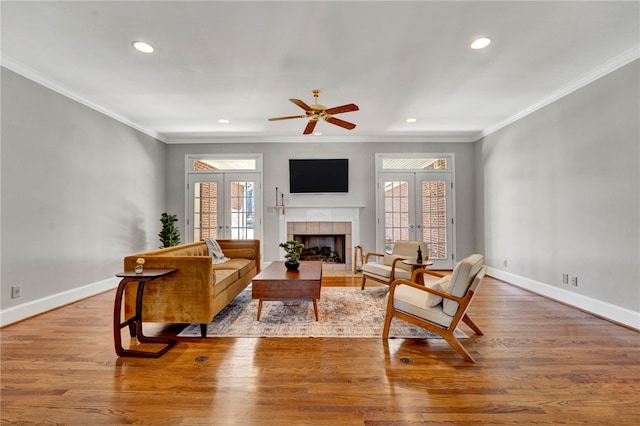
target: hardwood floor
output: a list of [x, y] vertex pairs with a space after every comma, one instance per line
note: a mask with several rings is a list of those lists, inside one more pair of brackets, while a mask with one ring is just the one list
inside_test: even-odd
[[[640, 333], [608, 322], [488, 277], [481, 287], [469, 313], [485, 334], [462, 341], [478, 362], [467, 362], [442, 340], [291, 338], [228, 338], [184, 339], [159, 359], [117, 358], [113, 348], [112, 316], [114, 290], [1, 329], [1, 419], [3, 424], [164, 424], [168, 425], [229, 424], [254, 425], [316, 424], [339, 425], [478, 424], [586, 424], [613, 425], [640, 424]], [[360, 287], [360, 277], [323, 277], [323, 285]], [[175, 334], [176, 326], [144, 326], [148, 334]]]

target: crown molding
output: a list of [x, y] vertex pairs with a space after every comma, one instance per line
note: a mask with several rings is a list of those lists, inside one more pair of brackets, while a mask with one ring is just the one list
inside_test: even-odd
[[248, 143], [470, 143], [475, 141], [476, 132], [447, 132], [429, 133], [418, 136], [399, 135], [377, 136], [317, 136], [313, 135], [283, 136], [252, 136], [224, 135], [209, 133], [161, 133], [167, 144], [183, 144]]
[[149, 136], [166, 143], [166, 142], [158, 132], [146, 128], [118, 114], [79, 95], [31, 68], [14, 60], [3, 54], [0, 57], [0, 65], [18, 74], [43, 86], [75, 101], [101, 113]]
[[619, 55], [588, 73], [571, 82], [549, 96], [544, 98], [525, 109], [511, 116], [504, 121], [488, 128], [476, 135], [474, 142], [493, 133], [562, 98], [595, 81], [639, 58], [640, 58], [640, 44], [636, 46]]
[[462, 132], [455, 131], [447, 132], [428, 132], [422, 135], [320, 136], [311, 135], [285, 136], [259, 136], [247, 135], [241, 136], [229, 134], [191, 132], [163, 133], [148, 129], [116, 113], [81, 96], [25, 65], [18, 62], [3, 54], [0, 57], [0, 65], [44, 86], [160, 141], [169, 144], [251, 143], [303, 143], [307, 142], [322, 143], [346, 142], [351, 143], [466, 143], [475, 142], [507, 126], [599, 79], [629, 63], [640, 58], [640, 45], [636, 45], [590, 72], [569, 83], [557, 91], [495, 125], [480, 131]]

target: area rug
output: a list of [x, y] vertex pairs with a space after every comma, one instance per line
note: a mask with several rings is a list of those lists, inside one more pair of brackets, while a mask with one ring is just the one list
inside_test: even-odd
[[[388, 287], [378, 287], [362, 290], [355, 288], [323, 287], [318, 306], [319, 321], [315, 321], [313, 306], [311, 301], [264, 301], [260, 321], [256, 320], [258, 301], [251, 298], [251, 286], [249, 286], [215, 317], [207, 328], [207, 337], [296, 337], [381, 338], [387, 302]], [[395, 318], [391, 324], [389, 336], [393, 338], [409, 338], [426, 339], [439, 338], [441, 336]], [[178, 337], [201, 337], [200, 324], [191, 324], [178, 334]], [[456, 329], [456, 337], [461, 338], [469, 337], [463, 332]]]

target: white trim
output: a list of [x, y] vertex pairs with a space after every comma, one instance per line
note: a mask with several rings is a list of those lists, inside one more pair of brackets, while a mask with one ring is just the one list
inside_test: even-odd
[[640, 58], [640, 44], [632, 48], [584, 75], [564, 86], [550, 95], [542, 99], [525, 109], [511, 116], [504, 121], [495, 125], [485, 129], [474, 138], [474, 142], [495, 132], [564, 97], [593, 82], [639, 58]]
[[116, 277], [107, 279], [86, 285], [59, 293], [47, 296], [43, 298], [7, 308], [0, 311], [0, 327], [26, 319], [31, 317], [98, 294], [116, 288], [120, 280]]
[[488, 275], [516, 286], [532, 292], [566, 304], [587, 312], [610, 320], [617, 323], [622, 324], [640, 331], [640, 313], [589, 297], [547, 284], [497, 269], [492, 267], [488, 267]]
[[469, 143], [477, 141], [477, 131], [469, 132], [451, 132], [426, 133], [418, 136], [398, 135], [380, 136], [352, 136], [348, 135], [342, 136], [316, 136], [312, 135], [300, 136], [240, 136], [231, 134], [199, 133], [190, 132], [182, 133], [161, 133], [162, 140], [169, 144], [205, 144], [228, 143], [232, 144], [251, 143], [307, 143], [425, 143]]
[[63, 86], [57, 83], [35, 70], [14, 60], [6, 55], [1, 55], [1, 65], [6, 68], [49, 89], [54, 91], [92, 109], [160, 141], [167, 143], [163, 136], [157, 132], [146, 128], [110, 110], [91, 101], [86, 98], [75, 93]]

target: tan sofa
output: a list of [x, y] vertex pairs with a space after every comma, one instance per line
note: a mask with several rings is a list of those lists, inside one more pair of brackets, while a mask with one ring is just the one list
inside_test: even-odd
[[[145, 258], [144, 269], [174, 268], [178, 270], [170, 275], [147, 283], [144, 290], [142, 316], [143, 322], [180, 323], [200, 323], [202, 337], [206, 337], [206, 327], [216, 315], [244, 289], [260, 271], [260, 240], [217, 240], [229, 261], [218, 264], [213, 264], [205, 242], [201, 241], [128, 256], [124, 258], [124, 271], [134, 270], [137, 258]], [[135, 315], [135, 301], [137, 284], [130, 284], [125, 291], [125, 319]], [[130, 332], [135, 333], [135, 327], [130, 327]]]

